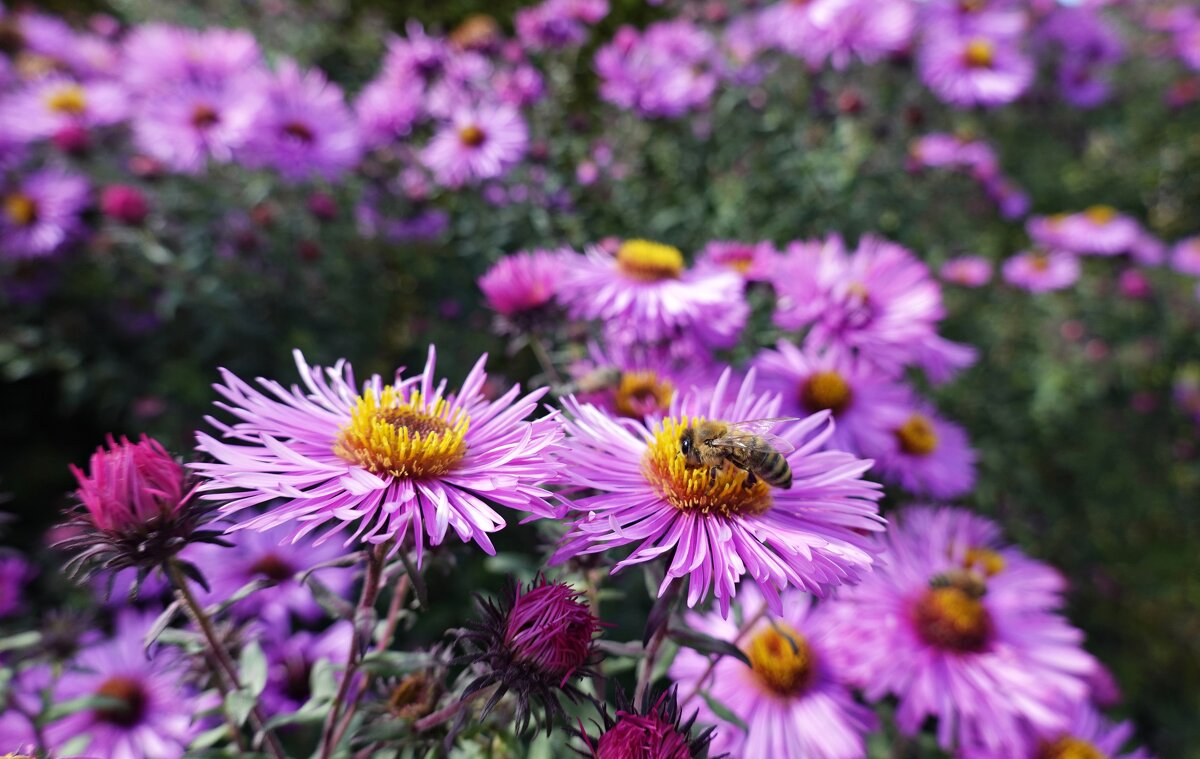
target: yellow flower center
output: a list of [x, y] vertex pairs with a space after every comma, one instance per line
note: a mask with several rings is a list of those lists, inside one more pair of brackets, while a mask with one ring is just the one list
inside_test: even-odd
[[830, 410], [835, 415], [839, 414], [848, 407], [852, 399], [852, 390], [843, 377], [836, 371], [828, 370], [815, 373], [802, 384], [800, 391], [800, 402], [808, 411]]
[[1037, 754], [1037, 759], [1108, 759], [1106, 755], [1089, 742], [1069, 736], [1063, 736], [1052, 742], [1042, 743]]
[[989, 612], [983, 604], [979, 590], [962, 583], [933, 587], [926, 590], [913, 607], [913, 619], [918, 636], [927, 644], [941, 649], [962, 653], [977, 653], [985, 650], [992, 636], [993, 626]]
[[462, 410], [451, 411], [448, 403], [441, 397], [430, 403], [417, 391], [412, 391], [406, 399], [392, 386], [385, 386], [381, 395], [371, 391], [358, 398], [349, 423], [340, 431], [333, 449], [336, 455], [379, 476], [421, 478], [439, 476], [452, 470], [466, 454], [465, 438], [470, 420]]
[[813, 653], [803, 636], [786, 624], [778, 622], [764, 629], [752, 639], [746, 652], [753, 670], [763, 684], [779, 695], [792, 696], [801, 693], [811, 684], [815, 671], [815, 661]]
[[680, 446], [680, 438], [685, 429], [701, 422], [702, 418], [666, 418], [662, 423], [648, 446], [643, 459], [643, 471], [647, 479], [672, 506], [685, 513], [715, 514], [725, 517], [759, 515], [768, 510], [772, 503], [769, 486], [760, 479], [751, 487], [745, 487], [749, 473], [726, 460], [713, 477], [708, 467], [689, 467]]
[[986, 39], [981, 38], [977, 38], [970, 41], [966, 46], [964, 54], [964, 59], [967, 66], [973, 68], [990, 68], [994, 60], [994, 47], [992, 42]]
[[963, 565], [967, 569], [979, 572], [985, 577], [993, 577], [1005, 569], [1006, 561], [999, 553], [991, 549], [975, 547], [971, 547], [964, 552]]
[[37, 207], [33, 199], [23, 193], [13, 193], [4, 198], [4, 212], [15, 225], [26, 226], [30, 224], [37, 218]]
[[1029, 265], [1037, 272], [1046, 272], [1049, 268], [1049, 259], [1047, 255], [1043, 254], [1035, 254], [1029, 257]]
[[386, 708], [391, 715], [404, 719], [416, 719], [425, 715], [432, 711], [433, 702], [437, 695], [438, 688], [436, 682], [426, 674], [420, 672], [406, 676], [390, 690]]
[[939, 441], [932, 422], [929, 418], [922, 414], [914, 412], [904, 424], [895, 431], [901, 450], [905, 453], [916, 456], [927, 456], [937, 449]]
[[485, 132], [477, 126], [473, 125], [469, 125], [460, 129], [459, 134], [460, 141], [465, 145], [471, 147], [477, 147], [483, 144], [486, 138]]
[[673, 384], [668, 380], [659, 378], [654, 371], [633, 371], [622, 373], [615, 395], [615, 408], [620, 415], [632, 418], [642, 418], [647, 410], [663, 412], [668, 409], [674, 394]]
[[78, 85], [72, 84], [57, 89], [48, 94], [45, 101], [47, 108], [53, 112], [73, 116], [81, 115], [86, 110], [86, 100], [84, 90]]
[[680, 250], [672, 246], [641, 239], [634, 239], [623, 242], [617, 252], [617, 261], [620, 271], [629, 278], [651, 282], [678, 278], [684, 269], [684, 257]]
[[1084, 213], [1088, 220], [1098, 225], [1104, 225], [1109, 223], [1117, 217], [1118, 213], [1116, 209], [1110, 206], [1104, 205], [1095, 205], [1086, 209]]

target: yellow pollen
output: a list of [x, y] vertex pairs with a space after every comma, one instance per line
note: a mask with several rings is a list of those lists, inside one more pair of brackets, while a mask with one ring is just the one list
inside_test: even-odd
[[649, 410], [662, 412], [668, 409], [674, 394], [673, 384], [668, 380], [659, 378], [654, 371], [633, 371], [622, 373], [615, 395], [615, 408], [621, 416], [633, 418], [643, 418], [649, 402], [654, 407]]
[[1117, 217], [1118, 213], [1116, 209], [1110, 206], [1104, 205], [1095, 205], [1086, 209], [1084, 213], [1088, 220], [1099, 225], [1104, 225], [1109, 223]]
[[20, 193], [14, 193], [4, 197], [4, 212], [13, 223], [18, 226], [27, 226], [35, 220], [37, 215], [37, 209], [35, 201], [27, 195]]
[[977, 653], [983, 651], [989, 643], [993, 631], [990, 613], [976, 594], [956, 585], [933, 587], [925, 591], [913, 607], [913, 619], [918, 636], [926, 643], [937, 648], [963, 653]]
[[47, 95], [45, 102], [47, 107], [53, 112], [72, 116], [82, 115], [86, 108], [86, 100], [84, 90], [78, 85], [72, 84], [57, 89]]
[[617, 252], [617, 263], [621, 272], [630, 278], [645, 281], [658, 281], [678, 278], [684, 269], [684, 257], [680, 250], [672, 246], [641, 239], [634, 239], [623, 242]]
[[1063, 736], [1051, 742], [1045, 742], [1039, 747], [1037, 759], [1109, 759], [1106, 755], [1089, 742], [1081, 739], [1069, 736]]
[[835, 416], [845, 410], [852, 402], [852, 390], [843, 377], [836, 371], [828, 370], [814, 373], [802, 385], [800, 391], [800, 403], [809, 411], [831, 410]]
[[452, 411], [444, 399], [438, 398], [431, 403], [414, 390], [405, 398], [392, 386], [386, 386], [379, 397], [372, 391], [359, 397], [349, 422], [340, 432], [332, 450], [336, 455], [379, 476], [419, 478], [439, 476], [452, 470], [464, 456], [467, 448], [465, 439], [470, 420], [461, 409]]
[[994, 58], [994, 47], [991, 41], [981, 38], [976, 38], [967, 43], [964, 54], [964, 59], [967, 66], [973, 68], [991, 68]]
[[752, 639], [746, 652], [753, 670], [763, 684], [779, 695], [794, 696], [804, 691], [811, 683], [815, 672], [813, 652], [803, 636], [786, 624], [777, 622], [762, 630]]
[[905, 453], [916, 456], [927, 456], [937, 449], [939, 440], [931, 420], [923, 414], [913, 413], [904, 424], [895, 431], [901, 450]]
[[689, 426], [700, 423], [703, 418], [664, 419], [647, 448], [643, 461], [643, 471], [647, 479], [673, 507], [683, 512], [726, 517], [760, 515], [772, 506], [770, 487], [760, 479], [747, 489], [746, 482], [749, 473], [728, 462], [712, 478], [707, 467], [689, 467], [680, 447], [680, 436]]
[[477, 147], [483, 144], [486, 138], [486, 134], [480, 127], [473, 125], [469, 125], [460, 129], [459, 134], [460, 141], [465, 145], [471, 147]]
[[1006, 563], [1004, 557], [992, 549], [973, 547], [967, 549], [963, 558], [963, 564], [964, 568], [982, 573], [984, 577], [993, 577], [1005, 569]]

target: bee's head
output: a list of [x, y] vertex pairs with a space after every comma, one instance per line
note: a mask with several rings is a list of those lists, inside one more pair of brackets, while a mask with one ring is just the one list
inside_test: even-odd
[[685, 457], [689, 465], [699, 465], [698, 456], [695, 449], [695, 433], [693, 428], [689, 426], [682, 433], [679, 440], [680, 444], [680, 451]]

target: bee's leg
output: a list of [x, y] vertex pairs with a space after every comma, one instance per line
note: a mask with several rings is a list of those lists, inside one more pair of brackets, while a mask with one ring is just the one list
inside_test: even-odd
[[747, 470], [747, 476], [745, 480], [743, 485], [744, 489], [749, 489], [753, 487], [758, 482], [758, 478], [756, 476], [753, 471]]

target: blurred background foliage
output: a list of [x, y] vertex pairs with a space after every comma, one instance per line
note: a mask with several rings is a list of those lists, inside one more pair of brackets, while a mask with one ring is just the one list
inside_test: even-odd
[[[1, 337], [0, 484], [20, 518], [7, 539], [29, 546], [69, 500], [68, 462], [82, 462], [107, 433], [151, 433], [181, 452], [211, 406], [216, 367], [293, 381], [292, 348], [318, 363], [349, 357], [360, 375], [419, 364], [428, 343], [437, 343], [443, 371], [457, 380], [480, 350], [492, 351], [491, 371], [518, 382], [533, 379], [537, 366], [525, 350], [505, 359], [505, 343], [492, 336], [473, 281], [497, 256], [520, 249], [585, 244], [609, 235], [659, 238], [692, 252], [712, 238], [786, 241], [839, 231], [851, 239], [876, 230], [910, 247], [934, 266], [952, 255], [973, 251], [998, 261], [1028, 244], [1021, 225], [1002, 221], [974, 183], [946, 173], [911, 174], [904, 166], [909, 140], [928, 131], [970, 132], [995, 144], [1005, 172], [1031, 193], [1035, 213], [1054, 213], [1106, 202], [1141, 219], [1151, 231], [1169, 240], [1200, 231], [1200, 109], [1167, 107], [1162, 70], [1134, 61], [1122, 64], [1118, 98], [1086, 113], [1037, 94], [997, 112], [951, 112], [914, 86], [906, 63], [810, 75], [797, 66], [770, 77], [761, 109], [738, 93], [723, 93], [708, 114], [689, 122], [644, 121], [596, 103], [587, 49], [552, 75], [557, 97], [533, 110], [533, 135], [548, 147], [541, 165], [560, 202], [493, 205], [470, 191], [432, 199], [450, 214], [450, 229], [433, 242], [399, 245], [361, 238], [349, 223], [364, 186], [320, 187], [337, 201], [338, 223], [323, 223], [304, 211], [306, 192], [240, 170], [154, 185], [152, 223], [136, 231], [106, 230], [36, 307], [16, 305]], [[1196, 295], [1175, 276], [1152, 274], [1153, 298], [1133, 301], [1116, 293], [1116, 264], [1094, 259], [1075, 291], [1036, 296], [999, 287], [948, 291], [947, 337], [979, 346], [981, 362], [936, 395], [943, 412], [966, 425], [981, 453], [980, 483], [969, 505], [1000, 520], [1017, 544], [1060, 568], [1072, 581], [1070, 617], [1088, 632], [1088, 647], [1114, 671], [1146, 742], [1163, 757], [1200, 757], [1200, 462], [1195, 425], [1171, 402], [1172, 385], [1189, 362], [1200, 361]], [[248, 27], [268, 52], [319, 65], [352, 93], [375, 72], [385, 41], [380, 29], [402, 30], [406, 18], [449, 29], [471, 14], [485, 11], [507, 26], [517, 2], [221, 1], [193, 2], [50, 2], [70, 18], [100, 9], [130, 23], [153, 20]], [[629, 167], [629, 181], [573, 182], [574, 167], [602, 135]], [[499, 587], [499, 574], [526, 560], [503, 552], [500, 558], [445, 575], [444, 593]], [[618, 0], [598, 36], [666, 14], [637, 0]], [[620, 636], [634, 637], [645, 610], [632, 603], [612, 608]], [[453, 605], [437, 605], [415, 634], [432, 635], [452, 624]], [[506, 530], [499, 545], [516, 551], [539, 540], [534, 528]], [[98, 151], [89, 174], [127, 181], [125, 169]], [[847, 91], [856, 94], [859, 108], [845, 108]]]

